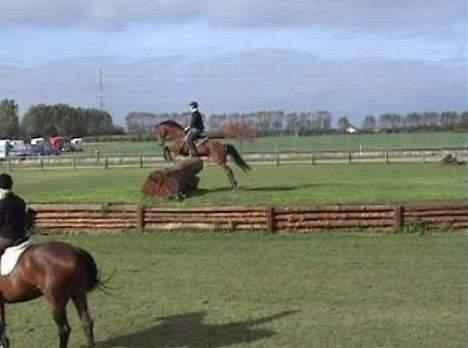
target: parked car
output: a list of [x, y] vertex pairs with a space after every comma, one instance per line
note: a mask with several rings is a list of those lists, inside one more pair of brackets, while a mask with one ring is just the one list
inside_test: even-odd
[[83, 151], [83, 142], [81, 138], [75, 138], [71, 139], [71, 143], [70, 141], [72, 151]]
[[34, 146], [44, 143], [45, 143], [45, 139], [41, 137], [36, 137], [38, 138], [32, 138], [31, 141], [31, 145]]
[[31, 155], [34, 156], [48, 156], [57, 155], [61, 152], [55, 149], [47, 143], [41, 143], [30, 147], [32, 148], [31, 149]]
[[26, 157], [33, 156], [32, 149], [33, 148], [29, 145], [25, 145], [24, 147], [19, 148], [14, 148], [10, 151], [9, 156], [12, 157]]
[[49, 138], [49, 145], [53, 148], [58, 151], [63, 151], [64, 148], [66, 143], [65, 140], [65, 138], [60, 136], [57, 136]]

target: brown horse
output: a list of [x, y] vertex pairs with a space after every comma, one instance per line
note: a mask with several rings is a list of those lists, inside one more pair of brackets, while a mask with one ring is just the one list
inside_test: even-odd
[[88, 309], [87, 298], [87, 293], [102, 285], [99, 278], [96, 264], [92, 256], [86, 250], [61, 242], [50, 242], [31, 245], [21, 256], [15, 268], [9, 275], [0, 277], [0, 292], [1, 296], [0, 311], [0, 347], [5, 348], [10, 347], [6, 334], [5, 325], [5, 303], [25, 302], [44, 295], [51, 307], [53, 318], [58, 328], [59, 342], [59, 348], [66, 348], [71, 330], [67, 319], [66, 306], [71, 298], [75, 306], [84, 328], [89, 348], [95, 348], [93, 329], [93, 323]]
[[[227, 157], [230, 156], [237, 165], [245, 172], [252, 168], [246, 163], [233, 145], [229, 144], [224, 144], [211, 139], [206, 138], [198, 141], [196, 146], [197, 152], [200, 156], [205, 156], [211, 159], [217, 164], [223, 168], [228, 178], [233, 189], [237, 187], [237, 183], [232, 170], [227, 163]], [[163, 152], [164, 158], [168, 161], [174, 161], [171, 153], [184, 156], [189, 156], [190, 152], [184, 129], [181, 125], [174, 121], [168, 120], [161, 123], [155, 127], [155, 133], [156, 139], [163, 148]], [[172, 142], [166, 147], [165, 143], [168, 139]]]

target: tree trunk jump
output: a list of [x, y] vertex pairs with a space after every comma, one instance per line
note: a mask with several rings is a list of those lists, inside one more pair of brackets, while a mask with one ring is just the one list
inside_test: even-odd
[[196, 175], [203, 169], [203, 163], [201, 159], [197, 158], [193, 158], [182, 162], [173, 167], [154, 171], [148, 176], [142, 188], [142, 192], [146, 195], [151, 196], [157, 196], [167, 198], [183, 198], [198, 188], [199, 179]]

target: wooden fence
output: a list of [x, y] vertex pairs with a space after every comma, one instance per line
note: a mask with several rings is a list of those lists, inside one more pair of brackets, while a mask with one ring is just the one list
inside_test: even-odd
[[215, 230], [238, 231], [244, 230], [287, 231], [291, 230], [308, 231], [347, 228], [356, 228], [380, 231], [393, 231], [412, 226], [427, 228], [441, 228], [460, 229], [468, 227], [468, 202], [450, 202], [448, 203], [389, 205], [335, 205], [292, 207], [263, 207], [171, 208], [149, 207], [124, 204], [101, 205], [97, 204], [30, 204], [36, 212], [35, 226], [40, 229], [74, 230], [78, 231], [173, 230]]

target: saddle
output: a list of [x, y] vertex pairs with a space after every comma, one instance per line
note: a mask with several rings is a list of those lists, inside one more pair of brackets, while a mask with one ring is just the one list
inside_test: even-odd
[[28, 248], [32, 244], [28, 238], [19, 244], [6, 248], [0, 260], [0, 275], [5, 276], [11, 273], [14, 269], [20, 257]]
[[[194, 141], [195, 145], [200, 145], [204, 143], [210, 139], [207, 136], [203, 135], [200, 136], [195, 138]], [[184, 139], [186, 143], [188, 141], [187, 134]]]

